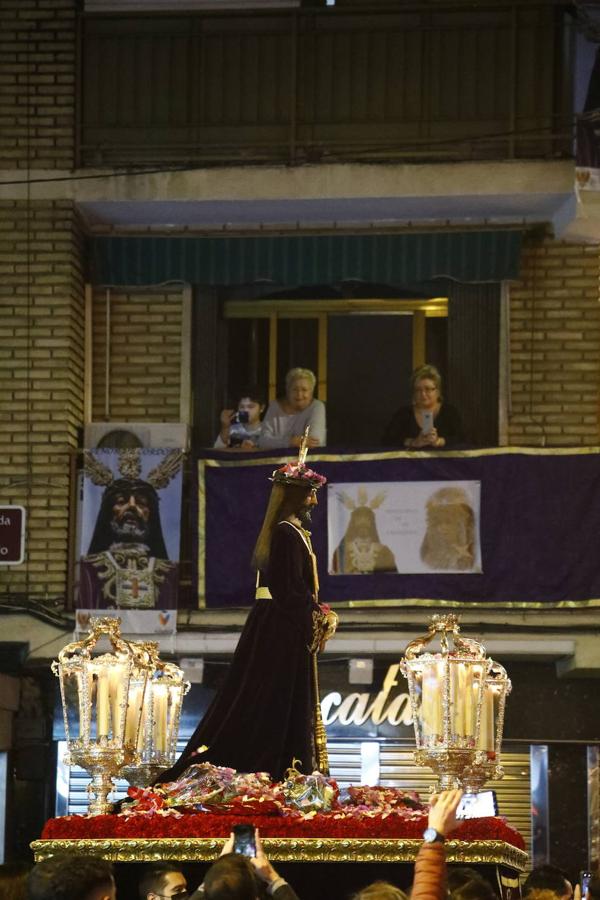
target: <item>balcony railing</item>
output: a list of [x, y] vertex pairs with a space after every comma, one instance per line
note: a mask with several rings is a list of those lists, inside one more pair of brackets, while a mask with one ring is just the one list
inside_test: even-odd
[[528, 2], [410, 5], [395, 10], [334, 7], [249, 13], [115, 16], [89, 15], [80, 18], [80, 99], [78, 119], [79, 162], [84, 165], [179, 165], [271, 162], [292, 164], [323, 161], [547, 158], [572, 154], [570, 28], [563, 4]]

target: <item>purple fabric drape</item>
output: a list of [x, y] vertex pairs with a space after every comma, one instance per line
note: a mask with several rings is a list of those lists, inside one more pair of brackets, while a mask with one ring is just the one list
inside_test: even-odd
[[[328, 575], [327, 570], [327, 491], [320, 491], [319, 504], [313, 515], [313, 544], [318, 557], [322, 601], [329, 602], [379, 600], [418, 601], [447, 600], [466, 605], [475, 602], [494, 604], [521, 603], [533, 604], [582, 603], [600, 598], [600, 567], [595, 546], [600, 529], [600, 452], [514, 450], [473, 451], [468, 455], [441, 454], [423, 458], [385, 454], [385, 458], [370, 458], [366, 455], [338, 456], [321, 461], [317, 453], [308, 461], [332, 483], [465, 480], [481, 480], [480, 530], [483, 574], [418, 574]], [[248, 606], [252, 601], [255, 581], [249, 563], [270, 490], [269, 476], [275, 467], [272, 461], [262, 466], [254, 455], [249, 466], [245, 461], [223, 467], [199, 466], [205, 492], [205, 531], [201, 531], [199, 553], [204, 555], [205, 579], [199, 578], [200, 593], [204, 584], [208, 607]]]

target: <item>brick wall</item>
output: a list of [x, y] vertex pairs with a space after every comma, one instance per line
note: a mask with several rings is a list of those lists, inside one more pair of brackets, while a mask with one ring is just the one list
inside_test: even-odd
[[140, 292], [112, 289], [110, 293], [110, 359], [109, 363], [108, 416], [106, 412], [106, 319], [107, 307], [105, 290], [95, 290], [93, 300], [93, 421], [163, 422], [180, 421], [180, 382], [182, 294], [180, 290]]
[[529, 241], [525, 246], [522, 261], [522, 280], [511, 288], [510, 312], [511, 322], [510, 336], [511, 358], [512, 406], [509, 426], [509, 442], [514, 445], [594, 445], [600, 443], [599, 420], [600, 376], [600, 331], [599, 250], [597, 246], [579, 246], [539, 239]]
[[83, 284], [81, 262], [81, 235], [71, 201], [57, 201], [32, 203], [8, 202], [0, 203], [0, 335], [2, 346], [0, 357], [0, 504], [23, 504], [28, 511], [27, 562], [22, 566], [0, 569], [0, 593], [27, 594], [38, 599], [63, 597], [67, 580], [67, 566], [71, 455], [78, 442], [78, 430], [83, 420]]
[[76, 39], [76, 0], [2, 0], [0, 12], [0, 91], [2, 95], [0, 114], [0, 168], [70, 169], [74, 164], [75, 73]]

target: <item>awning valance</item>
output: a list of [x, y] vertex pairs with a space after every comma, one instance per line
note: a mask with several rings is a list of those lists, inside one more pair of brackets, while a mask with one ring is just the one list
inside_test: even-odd
[[137, 236], [91, 237], [90, 242], [91, 282], [104, 285], [148, 285], [174, 281], [224, 286], [265, 281], [280, 285], [319, 284], [355, 280], [402, 285], [412, 285], [440, 277], [446, 277], [462, 282], [487, 282], [518, 278], [522, 233], [516, 230], [457, 231], [449, 230], [424, 233], [352, 235], [191, 237]]

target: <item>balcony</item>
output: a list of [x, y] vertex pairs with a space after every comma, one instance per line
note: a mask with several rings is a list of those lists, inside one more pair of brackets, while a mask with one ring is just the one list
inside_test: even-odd
[[175, 16], [83, 14], [80, 20], [80, 96], [78, 112], [78, 164], [85, 166], [180, 166], [377, 161], [406, 162], [533, 159], [553, 159], [572, 156], [571, 24], [564, 5], [550, 2], [491, 2], [474, 4], [405, 4], [401, 9], [336, 7], [245, 13], [192, 13]]

